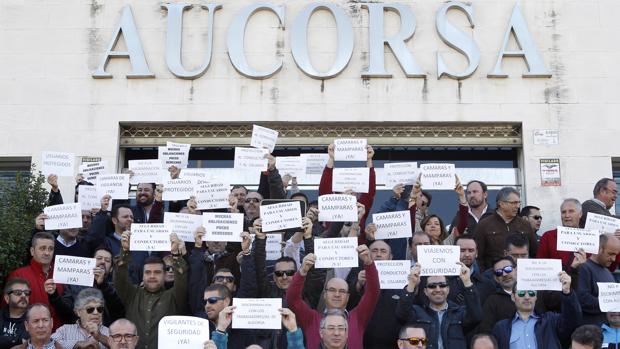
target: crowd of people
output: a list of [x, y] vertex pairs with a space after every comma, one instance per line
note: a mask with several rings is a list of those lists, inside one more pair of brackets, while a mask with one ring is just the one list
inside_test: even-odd
[[[418, 348], [441, 349], [617, 348], [620, 341], [620, 313], [600, 311], [597, 282], [615, 282], [614, 272], [620, 260], [620, 232], [600, 235], [598, 253], [557, 251], [557, 229], [538, 234], [542, 219], [540, 209], [523, 203], [517, 190], [508, 186], [498, 191], [494, 205], [488, 201], [487, 185], [476, 179], [465, 184], [455, 181], [455, 202], [435, 202], [419, 181], [412, 185], [396, 185], [386, 203], [375, 202], [376, 185], [372, 146], [367, 146], [368, 193], [344, 192], [357, 198], [358, 220], [350, 222], [319, 222], [318, 204], [290, 183], [291, 178], [277, 171], [275, 157], [268, 155], [268, 170], [262, 173], [257, 192], [242, 186], [232, 186], [227, 212], [243, 213], [245, 223], [240, 242], [203, 241], [205, 228], [196, 229], [193, 242], [182, 241], [173, 231], [170, 237], [170, 252], [132, 251], [131, 226], [137, 223], [163, 223], [164, 211], [201, 215], [194, 198], [181, 202], [163, 202], [161, 185], [139, 183], [134, 204], [115, 201], [110, 208], [110, 196], [103, 196], [99, 210], [83, 211], [83, 228], [45, 231], [46, 214], [39, 215], [34, 223], [29, 263], [11, 272], [5, 283], [0, 321], [0, 348], [62, 348], [66, 349], [129, 348], [152, 349], [158, 348], [158, 324], [164, 316], [187, 315], [209, 319], [210, 340], [204, 342], [204, 348], [294, 348], [357, 349]], [[305, 201], [302, 228], [283, 233], [281, 257], [274, 261], [266, 259], [267, 234], [263, 232], [259, 206], [264, 199], [287, 199]], [[604, 178], [595, 183], [592, 198], [582, 203], [571, 197], [557, 203], [563, 227], [583, 228], [589, 212], [609, 216], [616, 199], [617, 187], [613, 179]], [[232, 298], [281, 298], [281, 330], [240, 329], [231, 327], [235, 306]], [[558, 276], [562, 291], [528, 290], [517, 285], [517, 260], [532, 258], [561, 259], [563, 271]], [[314, 240], [356, 236], [359, 268], [315, 268]], [[421, 276], [421, 266], [416, 257], [419, 245], [455, 245], [460, 247], [459, 276]], [[54, 255], [95, 258], [93, 287], [60, 284], [53, 282]], [[380, 205], [379, 212], [409, 211], [412, 229], [410, 238], [375, 240], [377, 226], [367, 219], [373, 205]], [[410, 260], [411, 269], [401, 289], [381, 289], [375, 261]], [[334, 146], [328, 146], [329, 158], [320, 181], [319, 195], [333, 194]], [[458, 209], [449, 227], [433, 211], [434, 206], [458, 204]], [[56, 175], [49, 175], [49, 206], [63, 203]], [[170, 177], [178, 178], [180, 170], [171, 166]], [[90, 185], [81, 176], [77, 185]]]

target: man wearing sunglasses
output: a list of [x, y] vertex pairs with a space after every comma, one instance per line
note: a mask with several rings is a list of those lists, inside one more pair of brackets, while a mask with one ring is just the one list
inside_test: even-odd
[[497, 321], [511, 317], [515, 311], [515, 307], [513, 301], [511, 300], [512, 290], [516, 282], [517, 278], [516, 262], [511, 256], [504, 256], [495, 261], [491, 270], [495, 282], [497, 286], [495, 292], [483, 301], [483, 312], [484, 316], [479, 326], [479, 332], [484, 333], [490, 333]]
[[19, 278], [15, 278], [8, 281], [4, 290], [4, 300], [7, 305], [0, 313], [0, 349], [8, 349], [25, 341], [28, 337], [24, 324], [26, 311], [29, 304], [30, 288], [27, 280]]
[[470, 268], [459, 262], [461, 268], [459, 276], [465, 287], [465, 305], [461, 306], [447, 299], [450, 289], [446, 276], [428, 276], [423, 291], [429, 302], [421, 305], [414, 304], [414, 299], [419, 290], [421, 265], [417, 265], [412, 269], [408, 278], [408, 283], [405, 288], [406, 292], [400, 300], [396, 310], [396, 316], [402, 324], [415, 324], [425, 329], [429, 347], [440, 349], [467, 349], [467, 342], [465, 333], [475, 328], [482, 318], [482, 311], [476, 289], [471, 280]]
[[535, 308], [538, 292], [534, 290], [520, 290], [517, 283], [513, 288], [511, 297], [517, 310], [510, 318], [499, 321], [494, 327], [492, 332], [498, 343], [499, 349], [521, 348], [562, 349], [564, 343], [569, 343], [572, 333], [582, 321], [581, 309], [575, 292], [571, 292], [571, 277], [564, 270], [557, 275], [562, 285], [562, 310], [561, 314], [553, 312], [537, 313]]
[[540, 212], [540, 208], [535, 206], [529, 205], [522, 208], [519, 215], [528, 221], [534, 232], [538, 234], [542, 221], [542, 217]]
[[397, 343], [399, 349], [426, 349], [427, 340], [426, 335], [424, 328], [413, 325], [406, 325], [401, 328], [399, 333], [399, 337]]

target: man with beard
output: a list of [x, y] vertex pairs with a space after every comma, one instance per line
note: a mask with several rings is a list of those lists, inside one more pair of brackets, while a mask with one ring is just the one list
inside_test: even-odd
[[263, 199], [262, 195], [257, 192], [249, 192], [246, 197], [243, 203], [244, 212], [245, 216], [244, 223], [244, 230], [247, 231], [248, 227], [252, 227], [254, 220], [260, 217], [260, 206]]
[[133, 212], [134, 223], [163, 223], [163, 206], [161, 201], [155, 199], [156, 183], [139, 183], [136, 192], [136, 206], [131, 206], [132, 214]]
[[7, 305], [0, 313], [0, 349], [8, 349], [25, 341], [28, 337], [24, 324], [26, 311], [29, 304], [29, 298], [31, 291], [27, 280], [19, 278], [15, 278], [8, 281], [4, 290], [4, 300]]
[[[471, 282], [475, 285], [481, 305], [482, 305], [489, 295], [493, 294], [495, 290], [495, 286], [493, 282], [484, 276], [477, 264], [477, 248], [476, 243], [471, 235], [465, 235], [457, 238], [456, 245], [460, 247], [460, 261], [471, 270]], [[460, 278], [456, 277], [451, 277], [449, 280], [450, 290], [449, 299], [454, 302], [460, 305], [465, 305], [465, 295], [466, 289]]]
[[[473, 234], [478, 223], [482, 219], [492, 214], [492, 211], [489, 207], [487, 199], [488, 197], [487, 186], [483, 181], [473, 180], [466, 185], [466, 197], [469, 208], [468, 216], [467, 229], [463, 232], [459, 232], [462, 234]], [[457, 227], [459, 223], [459, 213], [457, 212], [451, 224], [451, 227]]]

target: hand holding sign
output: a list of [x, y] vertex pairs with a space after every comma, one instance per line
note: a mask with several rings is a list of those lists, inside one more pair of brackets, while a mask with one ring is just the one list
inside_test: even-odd
[[565, 271], [561, 271], [559, 274], [559, 278], [562, 285], [562, 292], [565, 294], [569, 294], [571, 291], [571, 282], [572, 280], [570, 276]]
[[300, 275], [305, 277], [311, 268], [315, 265], [316, 259], [316, 255], [312, 254], [314, 253], [308, 253], [303, 259], [302, 264], [299, 270]]
[[290, 332], [294, 332], [298, 329], [295, 315], [290, 309], [286, 308], [280, 308], [279, 311], [281, 315], [282, 319], [282, 323], [285, 328]]
[[421, 265], [419, 263], [415, 263], [417, 264], [413, 267], [411, 269], [407, 279], [407, 292], [411, 293], [415, 291], [420, 282], [421, 269]]

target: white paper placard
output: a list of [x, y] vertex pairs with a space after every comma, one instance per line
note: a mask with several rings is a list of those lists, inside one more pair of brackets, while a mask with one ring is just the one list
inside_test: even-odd
[[560, 259], [524, 259], [522, 258], [517, 260], [517, 290], [545, 290], [562, 291], [562, 285], [559, 278], [559, 274], [562, 270], [561, 261]]
[[203, 220], [203, 225], [205, 229], [204, 241], [224, 241], [241, 242], [242, 240], [240, 235], [243, 231], [244, 217], [243, 213], [224, 213], [206, 212], [202, 214]]
[[588, 211], [585, 225], [585, 229], [590, 230], [597, 230], [602, 233], [606, 233], [613, 234], [616, 229], [620, 229], [620, 219], [611, 216], [607, 216], [594, 213]]
[[306, 173], [306, 158], [299, 156], [289, 156], [285, 157], [276, 157], [276, 167], [278, 170], [280, 175], [283, 176], [287, 174], [293, 177], [300, 177]]
[[149, 160], [128, 160], [129, 170], [133, 171], [133, 175], [130, 179], [130, 184], [149, 183], [161, 183], [162, 172], [161, 166], [161, 162], [157, 159], [153, 159]]
[[375, 234], [375, 239], [383, 240], [384, 239], [407, 238], [412, 237], [411, 216], [410, 211], [406, 210], [407, 211], [398, 211], [374, 214], [373, 215], [373, 223], [375, 223], [377, 230]]
[[387, 187], [392, 188], [398, 184], [409, 185], [415, 184], [418, 176], [419, 171], [417, 166], [417, 162], [407, 162], [403, 163], [388, 163], [384, 164], [384, 168], [385, 184]]
[[101, 208], [101, 201], [98, 195], [96, 186], [82, 185], [78, 185], [78, 203], [80, 204], [81, 210], [85, 211], [89, 211], [94, 208], [95, 209]]
[[204, 344], [209, 338], [209, 320], [197, 317], [185, 316], [165, 316], [160, 321], [158, 325], [158, 348], [193, 349], [202, 348]]
[[165, 224], [135, 224], [134, 222], [131, 226], [130, 251], [165, 251], [167, 252], [171, 251], [170, 230]]
[[421, 179], [422, 188], [426, 190], [454, 190], [456, 185], [455, 168], [455, 164], [439, 163], [431, 164], [424, 164], [420, 165]]
[[282, 234], [276, 234], [266, 234], [267, 239], [266, 244], [266, 260], [276, 260], [282, 257], [282, 244], [281, 246], [282, 238]]
[[598, 297], [600, 310], [603, 312], [620, 312], [620, 283], [610, 282], [597, 282], [598, 290]]
[[421, 276], [439, 276], [443, 275], [447, 276], [460, 274], [461, 267], [458, 263], [460, 260], [460, 247], [451, 245], [418, 245], [417, 250], [418, 262], [421, 266]]
[[369, 167], [362, 167], [360, 168], [333, 168], [332, 189], [335, 192], [343, 192], [347, 190], [352, 190], [358, 193], [368, 193], [369, 189]]
[[96, 260], [93, 258], [87, 258], [63, 255], [56, 255], [54, 265], [53, 278], [54, 282], [62, 284], [86, 286], [87, 287], [92, 287], [94, 283], [94, 272], [93, 270], [96, 266]]
[[129, 182], [129, 174], [105, 174], [97, 176], [97, 187], [98, 195], [100, 198], [107, 194], [111, 196], [112, 199], [117, 200], [128, 200]]
[[278, 137], [278, 131], [256, 125], [253, 125], [253, 128], [251, 140], [251, 147], [262, 149], [268, 149], [269, 153], [273, 153]]
[[579, 248], [583, 248], [586, 253], [597, 254], [599, 249], [599, 242], [600, 232], [597, 230], [591, 230], [576, 228], [557, 226], [557, 251], [563, 251], [576, 252]]
[[315, 268], [329, 268], [352, 267], [356, 267], [359, 265], [358, 260], [358, 255], [357, 250], [358, 242], [356, 237], [345, 238], [326, 238], [314, 239], [314, 248], [316, 257]]
[[182, 179], [188, 179], [192, 180], [195, 186], [211, 181], [214, 179], [208, 171], [207, 169], [201, 168], [185, 168], [180, 171], [179, 178]]
[[158, 149], [158, 159], [161, 164], [161, 168], [166, 170], [171, 166], [175, 166], [180, 169], [188, 167], [189, 147], [163, 147], [159, 146]]
[[282, 298], [233, 298], [233, 304], [235, 307], [232, 317], [232, 329], [282, 329], [281, 316], [278, 309], [282, 308]]
[[407, 285], [409, 272], [411, 267], [411, 261], [407, 260], [378, 260], [374, 262], [379, 274], [380, 288], [383, 289], [403, 289], [403, 287]]
[[193, 195], [194, 191], [194, 182], [190, 179], [167, 179], [163, 184], [163, 189], [162, 198], [164, 201], [187, 200]]
[[265, 232], [279, 231], [294, 228], [301, 228], [302, 224], [302, 216], [299, 201], [292, 201], [290, 202], [284, 202], [260, 206], [260, 215], [262, 222], [262, 231]]
[[57, 152], [47, 151], [43, 151], [42, 156], [41, 171], [46, 177], [51, 174], [54, 174], [60, 177], [65, 176], [71, 177], [74, 175], [75, 157], [74, 153]]
[[321, 175], [329, 159], [329, 155], [325, 153], [306, 153], [304, 154], [300, 154], [300, 157], [305, 158], [306, 164], [306, 175]]
[[164, 212], [164, 223], [172, 233], [176, 233], [179, 238], [180, 239], [187, 242], [195, 242], [194, 233], [198, 228], [202, 226], [202, 216], [200, 215], [178, 213], [168, 212]]
[[81, 204], [77, 203], [71, 203], [69, 204], [64, 204], [45, 207], [43, 212], [49, 217], [44, 220], [46, 231], [61, 229], [82, 228]]
[[334, 160], [339, 161], [367, 161], [367, 139], [355, 139], [347, 138], [349, 139], [342, 138], [344, 139], [334, 139]]
[[166, 143], [166, 147], [171, 148], [178, 148], [183, 149], [189, 151], [191, 148], [191, 144], [179, 143], [178, 143], [167, 141]]
[[357, 200], [355, 196], [342, 194], [330, 194], [326, 195], [318, 196], [319, 216], [319, 222], [358, 222], [357, 207]]
[[235, 147], [234, 165], [234, 169], [239, 170], [250, 170], [258, 172], [267, 170], [268, 160], [264, 156], [268, 153], [266, 149]]
[[80, 172], [83, 176], [85, 181], [95, 184], [97, 183], [97, 176], [102, 175], [110, 173], [109, 172], [107, 161], [101, 161], [97, 162], [84, 163], [79, 166], [78, 174]]
[[229, 207], [230, 185], [223, 183], [203, 183], [194, 187], [194, 195], [197, 202], [197, 209], [202, 210], [220, 209]]

